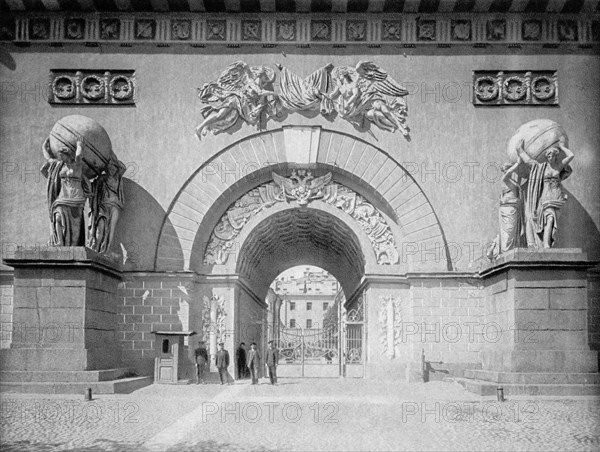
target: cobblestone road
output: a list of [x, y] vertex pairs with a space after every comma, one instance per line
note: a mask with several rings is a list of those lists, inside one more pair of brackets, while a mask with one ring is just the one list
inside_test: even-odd
[[22, 395], [2, 394], [1, 450], [53, 451], [58, 450], [99, 451], [223, 451], [227, 450], [288, 451], [463, 450], [600, 450], [600, 400], [596, 398], [562, 399], [534, 399], [518, 398], [501, 403], [466, 392], [458, 384], [437, 382], [424, 384], [378, 383], [366, 380], [282, 379], [279, 385], [274, 387], [262, 380], [260, 386], [251, 386], [245, 382], [232, 385], [179, 386], [153, 385], [127, 395], [100, 395], [92, 402], [84, 402], [81, 396]]

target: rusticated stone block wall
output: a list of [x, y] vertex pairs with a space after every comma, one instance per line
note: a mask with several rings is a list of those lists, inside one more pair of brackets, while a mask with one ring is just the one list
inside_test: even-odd
[[597, 271], [588, 275], [588, 317], [587, 315], [588, 324], [589, 344], [591, 349], [596, 350], [600, 350], [600, 272]]
[[421, 349], [425, 350], [426, 361], [441, 361], [445, 363], [478, 363], [482, 340], [486, 339], [486, 326], [483, 321], [484, 307], [483, 291], [475, 284], [453, 280], [428, 280], [411, 284], [411, 291], [413, 306], [413, 321], [418, 330], [413, 337], [414, 349], [413, 360], [420, 360]]
[[0, 277], [0, 349], [9, 348], [11, 342], [13, 325], [12, 321], [13, 311], [13, 278], [12, 274], [2, 274]]
[[139, 373], [150, 375], [153, 371], [155, 352], [154, 335], [150, 331], [173, 331], [194, 330], [199, 326], [189, 325], [190, 279], [185, 277], [157, 275], [148, 275], [140, 276], [128, 275], [120, 285], [118, 293], [118, 312], [119, 316], [118, 327], [118, 338], [122, 351], [122, 358], [124, 363], [131, 367], [135, 367]]

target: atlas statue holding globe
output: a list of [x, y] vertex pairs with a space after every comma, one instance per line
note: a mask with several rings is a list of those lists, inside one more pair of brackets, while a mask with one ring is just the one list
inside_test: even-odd
[[488, 255], [490, 259], [513, 248], [525, 247], [532, 248], [551, 248], [555, 242], [560, 210], [565, 204], [566, 198], [561, 183], [573, 172], [569, 164], [575, 156], [568, 147], [568, 138], [564, 129], [557, 123], [551, 120], [541, 119], [528, 122], [519, 128], [509, 141], [507, 151], [509, 162], [503, 166], [502, 182], [503, 186], [500, 202], [499, 215], [500, 233], [488, 251]]
[[[50, 236], [49, 245], [58, 246], [86, 246], [103, 254], [109, 254], [114, 239], [117, 221], [124, 204], [122, 177], [126, 170], [125, 166], [115, 155], [108, 135], [102, 126], [92, 119], [81, 115], [72, 115], [61, 118], [55, 125], [41, 147], [46, 162], [40, 170], [47, 180], [47, 192], [50, 226]], [[89, 215], [87, 221], [83, 214], [87, 202], [89, 207]]]

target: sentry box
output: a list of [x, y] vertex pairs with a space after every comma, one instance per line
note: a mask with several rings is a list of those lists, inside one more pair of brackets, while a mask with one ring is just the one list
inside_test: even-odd
[[151, 331], [156, 335], [155, 340], [156, 356], [155, 360], [154, 383], [167, 384], [185, 384], [189, 381], [179, 381], [179, 375], [183, 375], [183, 369], [186, 363], [186, 356], [184, 346], [184, 338], [192, 336], [197, 333], [193, 331]]

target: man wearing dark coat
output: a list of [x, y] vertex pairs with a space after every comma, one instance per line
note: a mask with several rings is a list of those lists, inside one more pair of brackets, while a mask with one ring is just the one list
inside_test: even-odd
[[194, 352], [196, 364], [197, 384], [201, 382], [205, 385], [205, 381], [204, 377], [207, 363], [208, 363], [208, 355], [207, 350], [205, 346], [205, 342], [201, 340], [198, 344], [198, 348], [196, 348]]
[[246, 379], [248, 375], [248, 371], [246, 363], [246, 355], [245, 342], [241, 342], [236, 352], [236, 360], [238, 376], [238, 379]]
[[219, 372], [220, 384], [223, 385], [228, 379], [227, 373], [227, 369], [230, 363], [230, 359], [228, 351], [224, 349], [224, 344], [222, 341], [219, 345], [219, 349], [216, 355], [216, 366]]
[[269, 377], [272, 385], [275, 385], [277, 382], [276, 368], [278, 364], [279, 358], [278, 350], [275, 347], [274, 341], [269, 341], [268, 343], [269, 347], [266, 353], [266, 357], [265, 358], [269, 373]]

